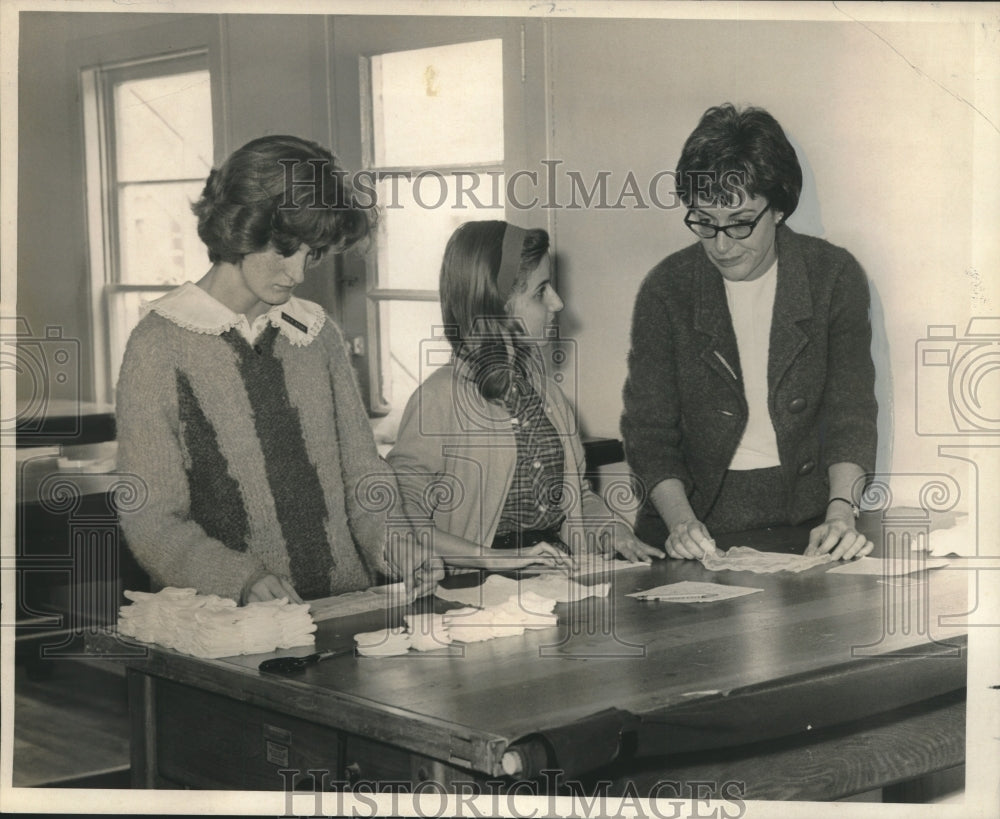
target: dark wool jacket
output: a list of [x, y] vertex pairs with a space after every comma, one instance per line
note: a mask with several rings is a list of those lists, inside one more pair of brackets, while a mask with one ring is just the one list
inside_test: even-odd
[[[742, 436], [748, 416], [737, 345], [722, 277], [697, 243], [664, 259], [646, 276], [635, 303], [621, 426], [627, 459], [641, 485], [648, 491], [669, 477], [683, 481], [694, 513], [702, 521], [715, 502], [725, 473]], [[867, 278], [854, 258], [846, 251], [820, 239], [797, 234], [784, 225], [777, 230], [778, 277], [769, 346], [768, 402], [789, 500], [787, 511], [788, 523], [799, 523], [823, 512], [828, 499], [828, 465], [839, 462], [855, 463], [867, 472], [874, 471], [877, 405], [875, 400]], [[643, 513], [656, 514], [649, 502]]]

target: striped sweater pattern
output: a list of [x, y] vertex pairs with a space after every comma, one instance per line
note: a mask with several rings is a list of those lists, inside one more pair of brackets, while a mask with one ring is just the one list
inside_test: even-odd
[[148, 499], [141, 509], [121, 515], [122, 528], [129, 546], [156, 585], [186, 586], [238, 600], [247, 583], [266, 572], [289, 577], [300, 596], [310, 599], [368, 587], [390, 573], [384, 558], [386, 518], [358, 504], [359, 487], [368, 481], [392, 479], [387, 465], [378, 457], [339, 329], [328, 319], [310, 345], [293, 345], [270, 324], [251, 346], [234, 328], [215, 336], [186, 329], [152, 312], [140, 322], [129, 341], [118, 389], [119, 469], [137, 474], [147, 483]]

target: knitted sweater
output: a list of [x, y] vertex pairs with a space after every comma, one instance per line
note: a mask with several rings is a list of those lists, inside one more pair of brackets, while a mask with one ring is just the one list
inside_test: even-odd
[[121, 526], [130, 547], [155, 584], [188, 587], [238, 600], [247, 583], [266, 573], [289, 577], [301, 597], [312, 598], [368, 587], [383, 573], [392, 574], [384, 558], [385, 514], [362, 505], [368, 486], [393, 480], [388, 466], [378, 457], [340, 331], [317, 305], [295, 298], [269, 312], [267, 324], [252, 346], [235, 326], [209, 327], [199, 320], [198, 307], [209, 313], [216, 302], [190, 282], [153, 303], [129, 339], [119, 379], [117, 410], [120, 469], [141, 477], [149, 496], [136, 511], [121, 513]]

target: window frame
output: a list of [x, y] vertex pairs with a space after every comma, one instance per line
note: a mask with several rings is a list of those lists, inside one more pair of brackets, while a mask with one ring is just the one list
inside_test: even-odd
[[[547, 155], [550, 146], [545, 65], [549, 33], [546, 21], [512, 17], [386, 17], [349, 15], [332, 18], [327, 40], [333, 57], [334, 95], [332, 106], [335, 151], [346, 168], [371, 168], [370, 137], [370, 113], [361, 78], [366, 59], [382, 54], [493, 39], [502, 39], [503, 69], [504, 152], [502, 162], [467, 165], [445, 165], [426, 168], [444, 173], [462, 170], [502, 172], [506, 180], [514, 171], [529, 167], [542, 170], [537, 159]], [[337, 285], [338, 311], [346, 335], [354, 341], [354, 362], [370, 415], [377, 417], [402, 408], [397, 397], [391, 406], [379, 400], [382, 380], [380, 342], [375, 313], [388, 300], [438, 302], [438, 291], [380, 288], [371, 271], [373, 253], [343, 256]], [[530, 221], [553, 230], [552, 215], [545, 212], [541, 225], [537, 215], [519, 214], [519, 223]], [[496, 219], [506, 218], [506, 209], [497, 209]]]
[[[358, 56], [361, 116], [361, 169], [371, 175], [375, 186], [394, 175], [409, 174], [411, 180], [421, 174], [437, 173], [445, 177], [464, 172], [485, 175], [491, 172], [505, 173], [507, 122], [504, 123], [504, 157], [498, 161], [481, 163], [375, 166], [375, 146], [372, 74], [371, 62], [374, 57], [396, 52], [495, 40], [501, 41], [501, 73], [504, 68], [504, 53], [509, 44], [504, 36], [487, 36], [428, 46], [419, 45], [415, 48], [393, 49]], [[366, 317], [368, 357], [368, 379], [370, 386], [370, 412], [374, 415], [386, 415], [393, 409], [393, 405], [383, 394], [384, 373], [389, 365], [387, 351], [383, 349], [384, 335], [381, 330], [381, 309], [385, 302], [440, 302], [439, 291], [435, 289], [384, 287], [380, 285], [379, 257], [377, 245], [366, 263]], [[506, 218], [506, 210], [502, 208], [497, 210], [496, 218]], [[506, 77], [504, 77], [504, 99], [506, 99]]]
[[[119, 201], [123, 186], [117, 175], [116, 113], [114, 95], [115, 87], [122, 82], [204, 71], [213, 85], [211, 111], [214, 149], [218, 141], [215, 126], [215, 92], [209, 48], [200, 46], [173, 53], [134, 58], [82, 68], [80, 74], [81, 95], [84, 119], [84, 155], [89, 273], [94, 349], [94, 378], [95, 394], [110, 403], [114, 402], [117, 357], [124, 351], [125, 338], [118, 340], [122, 349], [115, 349], [113, 310], [117, 295], [133, 293], [154, 297], [173, 290], [176, 284], [163, 285], [126, 283], [122, 281], [122, 255]], [[144, 181], [144, 183], [203, 183], [204, 177]]]

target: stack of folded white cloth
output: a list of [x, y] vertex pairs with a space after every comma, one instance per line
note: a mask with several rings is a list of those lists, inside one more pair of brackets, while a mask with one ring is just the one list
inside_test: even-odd
[[126, 591], [125, 596], [133, 603], [120, 608], [118, 627], [120, 633], [145, 642], [153, 642], [197, 657], [212, 658], [271, 652], [276, 649], [313, 645], [316, 626], [309, 614], [309, 605], [293, 604], [284, 598], [239, 606], [232, 600], [213, 595], [199, 595], [195, 589], [167, 587], [156, 593]]
[[529, 591], [523, 591], [518, 595], [511, 595], [506, 602], [481, 609], [468, 607], [447, 612], [444, 618], [451, 639], [465, 643], [476, 642], [501, 637], [522, 635], [526, 629], [546, 628], [557, 624], [558, 619], [553, 610], [557, 601]]
[[505, 602], [484, 608], [466, 607], [449, 611], [443, 614], [413, 614], [405, 616], [406, 626], [355, 634], [358, 655], [374, 657], [394, 656], [408, 653], [410, 649], [426, 651], [444, 647], [454, 641], [469, 643], [502, 637], [523, 635], [526, 629], [538, 629], [557, 625], [559, 619], [553, 610], [557, 601], [529, 591], [509, 596]]

